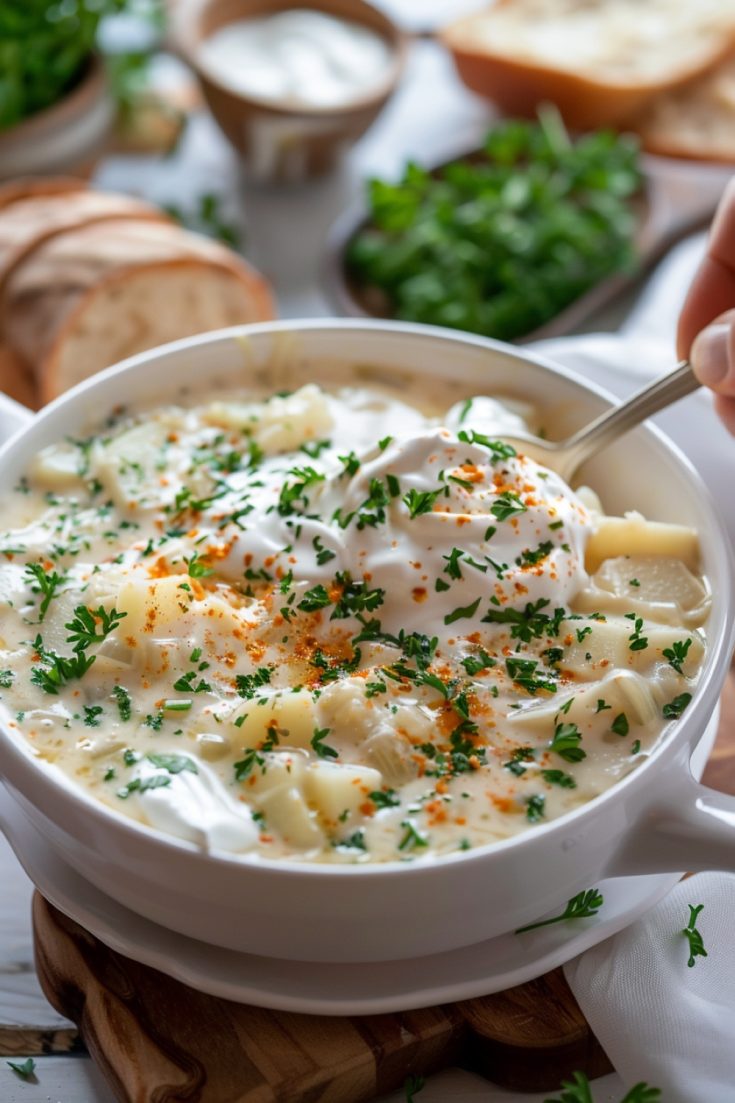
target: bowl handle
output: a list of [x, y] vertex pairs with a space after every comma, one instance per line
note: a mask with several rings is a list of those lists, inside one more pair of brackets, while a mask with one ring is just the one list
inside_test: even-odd
[[34, 415], [32, 411], [0, 392], [0, 445], [28, 424], [32, 419]]
[[613, 862], [612, 876], [620, 875], [673, 872], [694, 872], [719, 870], [735, 872], [735, 797], [706, 787], [687, 774], [675, 786], [671, 786], [666, 804], [654, 802], [640, 818]]

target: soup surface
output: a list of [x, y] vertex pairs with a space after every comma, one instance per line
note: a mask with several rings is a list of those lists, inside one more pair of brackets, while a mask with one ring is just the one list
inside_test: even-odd
[[708, 592], [698, 572], [697, 535], [688, 528], [647, 522], [639, 516], [605, 517], [592, 490], [571, 491], [557, 476], [503, 442], [533, 411], [478, 395], [441, 406], [452, 391], [437, 384], [428, 408], [420, 379], [394, 393], [355, 374], [352, 386], [309, 384], [274, 394], [249, 392], [118, 414], [83, 439], [62, 441], [42, 452], [22, 483], [4, 497], [0, 538], [0, 691], [5, 716], [41, 758], [121, 814], [206, 848], [263, 858], [346, 863], [421, 859], [498, 841], [542, 825], [598, 795], [635, 768], [687, 705], [704, 655]]

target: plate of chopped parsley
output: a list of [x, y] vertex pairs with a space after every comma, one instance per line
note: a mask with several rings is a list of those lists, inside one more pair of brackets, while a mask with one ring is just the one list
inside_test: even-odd
[[481, 148], [429, 168], [409, 161], [399, 181], [371, 179], [366, 183], [366, 205], [338, 221], [332, 233], [328, 288], [339, 310], [351, 316], [385, 317], [456, 328], [507, 341], [518, 342], [568, 333], [621, 291], [682, 234], [708, 220], [715, 208], [720, 184], [675, 178], [675, 168], [660, 158], [641, 157], [635, 136], [600, 130], [571, 137], [554, 107], [541, 108], [537, 121], [503, 119], [491, 128]]

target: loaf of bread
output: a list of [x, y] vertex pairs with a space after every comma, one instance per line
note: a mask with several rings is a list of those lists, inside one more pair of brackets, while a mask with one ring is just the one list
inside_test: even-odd
[[647, 151], [661, 155], [716, 162], [735, 162], [735, 58], [731, 58], [702, 78], [681, 88], [659, 95], [628, 123], [629, 127], [640, 134], [643, 146]]
[[656, 94], [692, 80], [726, 58], [735, 48], [735, 3], [731, 0], [514, 0], [500, 0], [492, 9], [465, 17], [446, 28], [441, 37], [453, 54], [460, 76], [471, 89], [494, 100], [507, 113], [532, 116], [541, 102], [556, 103], [569, 126], [586, 127], [619, 121], [637, 111]]
[[[5, 373], [27, 370], [35, 384], [36, 405], [46, 402], [88, 376], [128, 356], [175, 339], [239, 323], [266, 320], [274, 316], [273, 298], [267, 281], [232, 250], [180, 227], [156, 208], [135, 199], [70, 186], [41, 188], [36, 192], [25, 185], [4, 203], [0, 190], [0, 347], [4, 348], [3, 365]], [[25, 384], [20, 377], [8, 388], [18, 394]]]

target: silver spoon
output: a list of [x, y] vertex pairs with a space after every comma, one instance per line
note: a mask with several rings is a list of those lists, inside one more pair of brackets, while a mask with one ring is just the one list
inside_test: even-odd
[[558, 473], [568, 483], [579, 467], [594, 454], [648, 417], [696, 390], [701, 385], [695, 376], [689, 362], [684, 360], [671, 372], [647, 385], [621, 404], [603, 413], [586, 426], [563, 441], [548, 441], [531, 434], [517, 431], [503, 435], [503, 440], [519, 445], [524, 453]]

